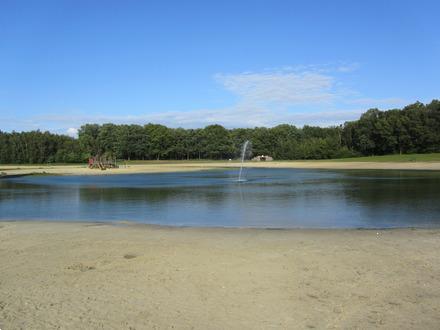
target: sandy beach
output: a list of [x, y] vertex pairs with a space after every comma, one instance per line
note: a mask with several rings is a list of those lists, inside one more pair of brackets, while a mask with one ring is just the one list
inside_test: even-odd
[[[180, 161], [171, 162], [163, 161], [151, 161], [138, 164], [122, 165], [120, 168], [103, 170], [95, 169], [90, 169], [85, 165], [31, 165], [27, 166], [19, 165], [0, 165], [0, 176], [9, 176], [33, 174], [81, 175], [98, 175], [121, 174], [152, 173], [195, 171], [225, 168], [236, 168], [240, 166], [240, 163], [235, 161], [214, 161], [216, 162]], [[326, 169], [335, 169], [346, 170], [351, 169], [366, 170], [370, 169], [397, 170], [440, 170], [440, 162], [359, 162], [305, 161], [275, 161], [271, 162], [249, 162], [245, 163], [245, 167], [276, 168]]]
[[270, 329], [340, 328], [349, 329], [439, 329], [440, 319], [440, 230], [278, 230], [173, 228], [127, 224], [59, 223], [37, 222], [0, 222], [0, 329], [11, 329]]

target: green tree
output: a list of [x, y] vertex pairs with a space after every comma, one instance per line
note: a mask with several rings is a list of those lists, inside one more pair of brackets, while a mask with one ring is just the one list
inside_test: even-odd
[[83, 149], [89, 156], [93, 156], [101, 154], [104, 150], [100, 144], [99, 135], [101, 126], [97, 124], [87, 124], [80, 127], [78, 133], [78, 137], [80, 145]]
[[231, 137], [227, 129], [220, 125], [209, 125], [202, 130], [202, 151], [203, 155], [207, 158], [214, 159], [220, 159], [229, 158], [233, 156], [234, 149]]

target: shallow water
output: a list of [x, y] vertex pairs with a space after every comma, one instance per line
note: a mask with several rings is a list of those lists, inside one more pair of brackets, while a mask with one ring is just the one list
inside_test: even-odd
[[246, 174], [247, 182], [236, 182], [238, 170], [211, 171], [176, 173], [93, 176], [32, 176], [0, 180], [0, 219], [6, 220], [111, 221], [128, 220], [137, 222], [166, 225], [240, 227], [285, 228], [377, 228], [400, 227], [440, 227], [440, 173], [419, 171], [333, 171], [290, 169], [248, 169]]

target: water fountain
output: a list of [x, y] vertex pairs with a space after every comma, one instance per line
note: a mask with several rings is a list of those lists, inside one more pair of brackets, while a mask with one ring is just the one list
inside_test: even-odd
[[238, 182], [242, 182], [247, 180], [242, 178], [242, 177], [244, 162], [247, 155], [251, 153], [251, 144], [249, 140], [246, 140], [243, 145], [242, 147], [241, 154], [241, 164], [238, 177]]

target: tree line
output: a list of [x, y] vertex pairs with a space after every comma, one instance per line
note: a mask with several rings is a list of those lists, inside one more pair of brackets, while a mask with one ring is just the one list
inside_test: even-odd
[[251, 141], [254, 155], [269, 155], [279, 160], [298, 159], [324, 159], [387, 154], [440, 152], [440, 101], [434, 100], [428, 104], [418, 102], [399, 109], [384, 111], [370, 109], [357, 120], [348, 122], [340, 126], [324, 127], [305, 126], [300, 128], [293, 125], [283, 124], [270, 128], [262, 127], [227, 129], [220, 125], [212, 125], [197, 129], [170, 128], [163, 125], [153, 124], [140, 125], [90, 124], [83, 125], [79, 130], [77, 139], [62, 135], [39, 131], [6, 133], [0, 131], [0, 163], [54, 163], [84, 162], [90, 156], [103, 155], [120, 159], [143, 160], [222, 159], [238, 158], [243, 143], [247, 140]]
[[17, 132], [7, 133], [0, 131], [0, 163], [7, 164], [18, 163], [16, 164], [63, 163], [73, 163], [82, 162], [87, 157], [85, 151], [81, 149], [80, 145], [78, 140], [64, 135], [59, 135], [46, 132], [35, 131], [25, 132]]

